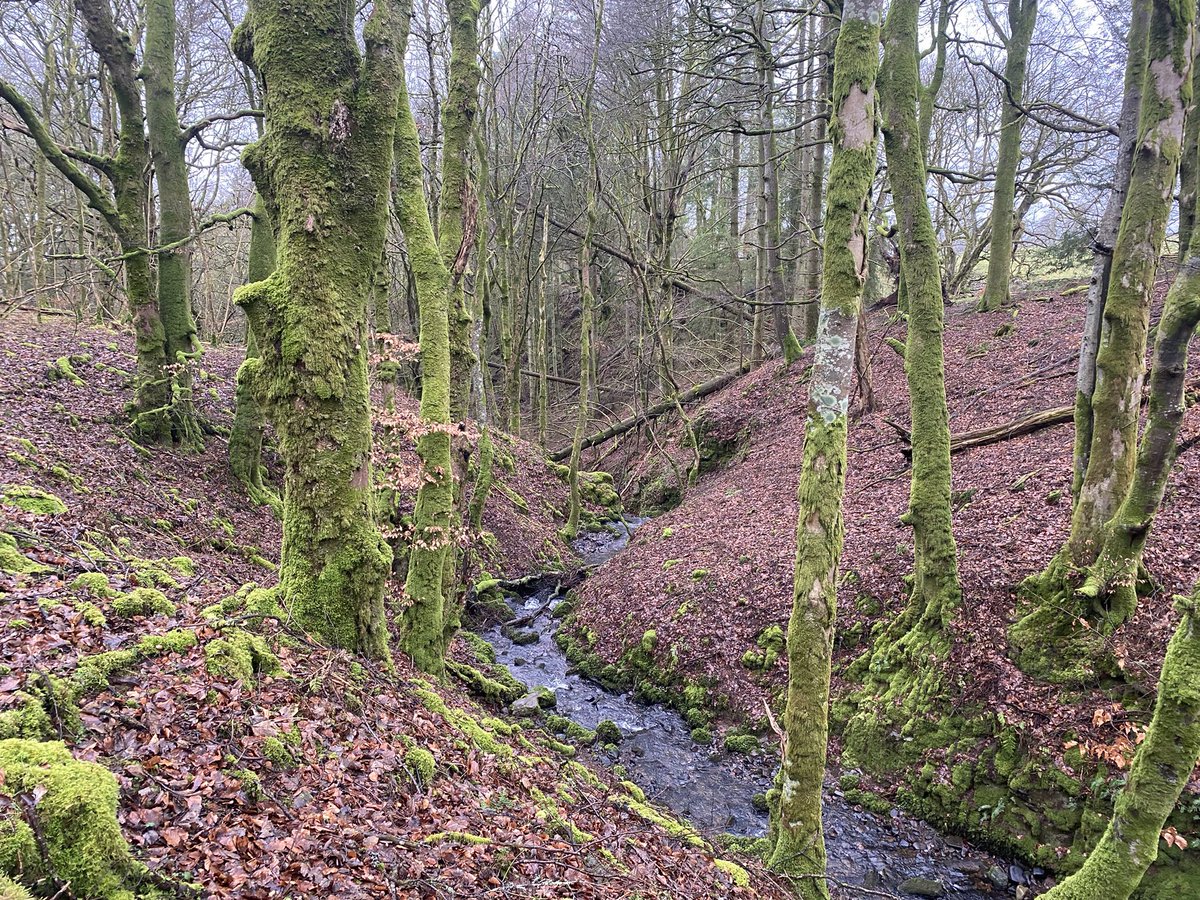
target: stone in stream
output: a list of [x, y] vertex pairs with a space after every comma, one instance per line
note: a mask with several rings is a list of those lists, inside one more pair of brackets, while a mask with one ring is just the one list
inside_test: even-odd
[[986, 873], [986, 880], [997, 890], [1005, 890], [1009, 885], [1009, 879], [1008, 874], [1004, 869], [997, 865], [993, 865]]
[[902, 892], [916, 896], [931, 898], [938, 898], [944, 896], [945, 890], [939, 882], [920, 877], [911, 877], [900, 883], [899, 888]]
[[510, 710], [513, 715], [519, 717], [533, 717], [537, 715], [541, 708], [539, 692], [531, 692], [511, 703]]

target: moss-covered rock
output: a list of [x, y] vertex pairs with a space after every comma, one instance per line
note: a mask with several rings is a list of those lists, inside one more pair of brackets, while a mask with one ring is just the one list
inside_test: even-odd
[[284, 674], [283, 668], [263, 637], [247, 631], [233, 630], [226, 633], [226, 637], [212, 640], [205, 646], [206, 668], [210, 674], [236, 681], [251, 682], [259, 675], [275, 676]]
[[63, 743], [13, 739], [0, 741], [0, 770], [5, 774], [0, 793], [12, 797], [22, 793], [36, 796], [34, 809], [49, 858], [43, 858], [29, 826], [15, 813], [0, 821], [0, 872], [24, 884], [32, 884], [52, 873], [59, 880], [70, 884], [74, 896], [99, 900], [133, 900], [132, 888], [140, 871], [122, 835], [117, 819], [118, 786], [115, 777], [100, 765], [74, 759]]
[[25, 556], [18, 548], [16, 538], [12, 535], [5, 532], [0, 532], [0, 571], [9, 574], [35, 574], [50, 571], [48, 567]]
[[4, 487], [2, 497], [4, 503], [34, 514], [50, 516], [60, 515], [67, 512], [68, 508], [64, 502], [56, 496], [33, 486], [11, 484]]
[[112, 599], [112, 611], [121, 618], [146, 617], [158, 614], [171, 616], [176, 613], [176, 605], [156, 588], [138, 587], [126, 594], [120, 594]]

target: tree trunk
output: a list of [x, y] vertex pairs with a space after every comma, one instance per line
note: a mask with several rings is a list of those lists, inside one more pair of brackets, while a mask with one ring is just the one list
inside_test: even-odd
[[234, 34], [234, 49], [265, 83], [265, 135], [242, 155], [278, 231], [277, 266], [269, 277], [241, 288], [235, 299], [246, 311], [260, 351], [258, 391], [277, 433], [285, 471], [279, 599], [296, 623], [332, 644], [380, 658], [389, 655], [382, 593], [392, 555], [374, 520], [371, 475], [371, 416], [367, 372], [367, 298], [384, 240], [387, 195], [402, 57], [396, 42], [395, 12], [390, 2], [377, 2], [363, 29], [364, 56], [357, 50], [353, 2], [302, 0], [251, 0], [246, 18]]
[[[1194, 59], [1192, 81], [1192, 103], [1188, 110], [1184, 136], [1183, 154], [1180, 165], [1178, 260], [1182, 265], [1187, 259], [1196, 216], [1198, 174], [1200, 163], [1197, 152], [1200, 147], [1200, 111], [1196, 109], [1197, 89], [1200, 85], [1200, 68]], [[1200, 47], [1196, 55], [1200, 58]]]
[[875, 688], [865, 692], [866, 714], [847, 726], [887, 734], [921, 719], [915, 709], [944, 691], [935, 663], [948, 657], [951, 639], [947, 629], [962, 600], [952, 526], [951, 487], [951, 437], [945, 385], [943, 343], [943, 305], [937, 241], [925, 194], [926, 172], [918, 112], [921, 90], [918, 62], [918, 20], [920, 0], [893, 0], [890, 8], [879, 88], [888, 174], [895, 205], [902, 274], [908, 291], [909, 314], [904, 354], [912, 421], [912, 469], [909, 508], [901, 520], [913, 528], [914, 572], [908, 605], [874, 644], [869, 670]]
[[1100, 343], [1101, 329], [1112, 264], [1113, 251], [1128, 189], [1138, 132], [1151, 5], [1151, 0], [1133, 0], [1129, 34], [1123, 98], [1119, 122], [1120, 135], [1112, 188], [1095, 238], [1092, 273], [1089, 281], [1077, 379], [1075, 419], [1074, 467], [1072, 491], [1073, 503], [1077, 500], [1087, 468], [1093, 433], [1092, 397], [1096, 379], [1096, 358]]
[[820, 55], [817, 62], [821, 67], [821, 76], [817, 89], [817, 97], [811, 108], [814, 118], [811, 138], [813, 145], [807, 208], [810, 222], [815, 231], [815, 238], [806, 258], [806, 276], [804, 284], [804, 340], [809, 341], [816, 339], [820, 306], [819, 297], [822, 266], [822, 233], [819, 225], [825, 200], [825, 165], [827, 138], [826, 118], [815, 115], [827, 106], [830, 92], [833, 62], [826, 54], [830, 35], [829, 16], [821, 15], [814, 24], [815, 45], [819, 48], [819, 53], [826, 56], [822, 65]]
[[568, 521], [563, 531], [568, 541], [576, 538], [582, 509], [579, 480], [582, 442], [587, 429], [592, 365], [592, 325], [594, 301], [592, 283], [591, 260], [600, 186], [599, 156], [593, 125], [593, 97], [602, 35], [604, 0], [597, 0], [594, 9], [594, 37], [587, 80], [580, 100], [580, 104], [587, 149], [588, 164], [586, 190], [585, 228], [579, 251], [581, 317], [580, 332], [580, 385], [576, 420], [568, 469], [568, 481], [570, 493]]
[[1147, 424], [1140, 441], [1133, 479], [1128, 494], [1106, 529], [1103, 548], [1078, 593], [1092, 600], [1111, 628], [1131, 618], [1137, 603], [1136, 585], [1139, 563], [1157, 511], [1161, 504], [1176, 452], [1177, 441], [1185, 412], [1185, 384], [1189, 343], [1200, 322], [1200, 233], [1194, 231], [1187, 258], [1168, 293], [1158, 329], [1151, 371]]
[[[420, 415], [422, 430], [416, 445], [423, 472], [415, 504], [405, 593], [410, 604], [403, 612], [401, 626], [402, 646], [418, 668], [440, 675], [444, 667], [443, 626], [445, 603], [442, 572], [451, 541], [451, 526], [454, 495], [450, 437], [451, 409], [450, 403], [451, 359], [449, 324], [450, 272], [439, 249], [425, 195], [419, 137], [402, 72], [395, 139], [396, 168], [394, 206], [405, 237], [418, 300], [420, 327], [421, 388]], [[411, 0], [403, 0], [399, 23], [401, 48], [406, 46], [411, 15]]]
[[192, 368], [201, 354], [191, 302], [192, 272], [190, 239], [192, 227], [192, 209], [183, 137], [179, 125], [174, 87], [176, 35], [175, 0], [149, 0], [146, 7], [145, 48], [142, 76], [146, 94], [146, 121], [159, 200], [157, 271], [159, 310], [164, 329], [166, 362], [170, 368], [171, 425], [175, 438], [188, 445], [199, 445], [203, 440], [196, 418], [192, 394]]
[[1095, 849], [1089, 855], [1080, 870], [1042, 896], [1043, 900], [1127, 900], [1136, 889], [1147, 869], [1157, 857], [1161, 831], [1200, 758], [1200, 632], [1197, 607], [1200, 602], [1200, 586], [1190, 598], [1178, 597], [1176, 606], [1182, 618], [1168, 646], [1159, 681], [1158, 695], [1152, 720], [1132, 762], [1128, 778], [1116, 800], [1113, 817]]
[[[264, 410], [259, 401], [258, 380], [261, 376], [261, 364], [253, 329], [248, 326], [246, 337], [246, 356], [236, 375], [235, 413], [229, 439], [229, 454], [231, 469], [235, 477], [242, 483], [253, 503], [270, 505], [277, 513], [281, 512], [280, 499], [264, 481], [261, 454], [265, 423]], [[275, 241], [273, 229], [261, 199], [256, 197], [248, 257], [248, 284], [266, 280], [275, 269]]]
[[[1124, 501], [1133, 480], [1139, 408], [1145, 362], [1150, 300], [1173, 196], [1183, 137], [1184, 116], [1191, 85], [1193, 4], [1154, 0], [1149, 29], [1146, 76], [1137, 143], [1126, 201], [1114, 253], [1096, 367], [1096, 383], [1092, 398], [1093, 432], [1088, 465], [1074, 510], [1069, 540], [1042, 574], [1028, 580], [1023, 587], [1034, 607], [1010, 629], [1010, 641], [1018, 650], [1018, 663], [1029, 672], [1068, 681], [1089, 680], [1112, 656], [1099, 639], [1120, 620], [1109, 612], [1080, 608], [1083, 598], [1074, 596], [1075, 573], [1093, 563], [1104, 542], [1106, 527]], [[1089, 619], [1089, 627], [1081, 630], [1079, 618]]]
[[1014, 245], [1014, 210], [1017, 173], [1021, 157], [1021, 131], [1026, 116], [1022, 108], [1028, 56], [1037, 18], [1037, 0], [1008, 0], [1008, 16], [1009, 34], [1005, 43], [1007, 53], [1004, 74], [1001, 126], [991, 217], [991, 237], [987, 280], [979, 309], [994, 310], [1008, 303]]
[[798, 498], [797, 544], [793, 602], [787, 635], [788, 673], [785, 731], [777, 804], [772, 820], [770, 865], [795, 877], [794, 887], [802, 898], [828, 898], [824, 877], [826, 861], [821, 814], [822, 785], [827, 751], [829, 683], [839, 569], [843, 535], [842, 502], [846, 477], [848, 408], [853, 386], [856, 328], [866, 276], [869, 197], [875, 169], [875, 85], [884, 0], [846, 0], [835, 53], [832, 132], [834, 148], [824, 232], [825, 242], [820, 318], [808, 406]]

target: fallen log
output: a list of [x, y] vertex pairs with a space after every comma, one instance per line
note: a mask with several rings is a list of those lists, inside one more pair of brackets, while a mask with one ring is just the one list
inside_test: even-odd
[[[642, 413], [629, 417], [583, 439], [580, 449], [587, 449], [606, 442], [625, 433], [647, 421], [658, 417], [675, 409], [677, 403], [688, 403], [705, 397], [719, 390], [750, 370], [749, 363], [743, 363], [738, 370], [719, 376], [685, 391], [676, 399], [670, 398], [659, 401], [648, 408]], [[560, 462], [570, 457], [572, 447], [568, 446], [552, 452], [548, 457], [555, 462]]]
[[[1072, 422], [1074, 417], [1074, 406], [1065, 406], [1036, 412], [1009, 422], [951, 436], [951, 454], [957, 453], [965, 450], [1002, 442], [1036, 432], [1042, 429]], [[906, 457], [911, 457], [911, 431], [891, 420], [884, 420], [896, 432], [908, 446], [903, 452]]]

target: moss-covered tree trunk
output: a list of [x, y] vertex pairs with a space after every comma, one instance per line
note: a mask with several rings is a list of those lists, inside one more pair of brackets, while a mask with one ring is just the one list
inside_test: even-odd
[[191, 302], [192, 265], [191, 252], [192, 210], [183, 137], [179, 125], [175, 93], [176, 0], [147, 0], [144, 61], [142, 70], [146, 99], [146, 122], [159, 200], [157, 271], [158, 305], [164, 331], [166, 361], [170, 369], [171, 408], [170, 421], [175, 438], [187, 444], [199, 444], [202, 440], [192, 397], [192, 365], [201, 353]]
[[1093, 432], [1092, 398], [1096, 379], [1096, 357], [1099, 349], [1104, 308], [1108, 292], [1113, 253], [1130, 180], [1139, 123], [1151, 5], [1151, 0], [1133, 0], [1130, 22], [1122, 104], [1119, 121], [1119, 142], [1112, 187], [1093, 243], [1094, 251], [1092, 273], [1089, 281], [1077, 379], [1077, 390], [1074, 419], [1075, 425], [1074, 468], [1072, 490], [1073, 503], [1077, 498], [1087, 469]]
[[[262, 448], [265, 425], [265, 414], [259, 399], [258, 380], [261, 376], [261, 364], [253, 329], [247, 327], [245, 359], [236, 375], [235, 411], [229, 439], [229, 456], [231, 469], [254, 503], [270, 505], [278, 514], [281, 500], [263, 479]], [[248, 260], [248, 284], [266, 280], [275, 269], [275, 236], [265, 208], [260, 198], [256, 198], [252, 221]]]
[[[1188, 108], [1184, 139], [1183, 156], [1180, 163], [1179, 206], [1178, 260], [1181, 264], [1186, 261], [1195, 224], [1197, 200], [1198, 176], [1200, 169], [1200, 155], [1196, 152], [1200, 146], [1200, 111], [1196, 110], [1197, 90], [1200, 85], [1200, 65], [1193, 63], [1192, 90], [1193, 104]], [[1196, 54], [1200, 58], [1200, 48]]]
[[[587, 179], [585, 191], [585, 226], [579, 249], [580, 297], [581, 305], [579, 399], [568, 468], [569, 510], [564, 536], [569, 540], [576, 538], [582, 509], [579, 475], [582, 442], [587, 430], [592, 367], [592, 327], [594, 300], [591, 262], [600, 186], [599, 155], [594, 131], [593, 112], [593, 99], [603, 26], [603, 0], [596, 0], [594, 11], [594, 36], [587, 78], [579, 102], [587, 150]], [[661, 333], [658, 338], [661, 348], [665, 339]]]
[[914, 538], [914, 574], [908, 607], [876, 643], [869, 670], [887, 692], [884, 700], [871, 700], [870, 720], [880, 718], [880, 709], [893, 710], [898, 700], [905, 720], [911, 719], [909, 702], [920, 702], [941, 689], [934, 662], [946, 659], [950, 642], [946, 629], [961, 601], [956, 548], [952, 530], [950, 429], [945, 386], [943, 343], [943, 305], [937, 241], [925, 194], [926, 173], [918, 111], [921, 88], [918, 64], [918, 0], [893, 0], [889, 10], [879, 90], [888, 173], [896, 210], [901, 272], [906, 284], [909, 308], [905, 360], [912, 421], [912, 471], [909, 508], [901, 520], [912, 527]]
[[783, 752], [776, 809], [772, 818], [770, 865], [795, 877], [795, 889], [804, 898], [828, 898], [824, 877], [826, 862], [821, 813], [822, 786], [827, 750], [829, 681], [843, 531], [842, 500], [846, 478], [848, 410], [853, 384], [856, 328], [867, 272], [869, 196], [875, 169], [875, 82], [879, 64], [879, 38], [885, 0], [846, 0], [835, 51], [832, 122], [833, 151], [824, 228], [824, 250], [820, 318], [805, 428], [805, 439], [798, 493], [797, 543], [793, 603], [787, 635], [788, 673]]
[[[1093, 432], [1088, 464], [1074, 509], [1069, 540], [1042, 574], [1028, 580], [1024, 588], [1034, 607], [1010, 629], [1010, 639], [1019, 652], [1019, 663], [1030, 672], [1073, 679], [1089, 677], [1093, 662], [1082, 658], [1100, 652], [1093, 633], [1106, 633], [1122, 621], [1122, 612], [1082, 606], [1074, 590], [1078, 572], [1093, 564], [1103, 544], [1107, 526], [1127, 496], [1133, 478], [1151, 296], [1174, 191], [1183, 138], [1185, 111], [1190, 95], [1195, 4], [1154, 0], [1150, 19], [1146, 69], [1138, 137], [1127, 196], [1114, 252], [1096, 365], [1096, 383], [1092, 398]], [[1088, 619], [1093, 627], [1080, 631], [1080, 617]]]
[[1003, 98], [1000, 136], [990, 222], [990, 245], [987, 278], [980, 308], [984, 310], [995, 310], [1008, 302], [1014, 244], [1014, 211], [1017, 174], [1021, 157], [1021, 132], [1026, 115], [1022, 108], [1029, 50], [1031, 45], [1037, 17], [1037, 0], [1008, 0], [1008, 35], [1005, 41], [1006, 59], [1001, 91]]
[[1127, 900], [1138, 886], [1147, 869], [1157, 857], [1161, 831], [1200, 758], [1200, 587], [1188, 598], [1178, 597], [1176, 606], [1182, 618], [1168, 646], [1159, 681], [1157, 701], [1151, 723], [1131, 765], [1127, 780], [1116, 800], [1113, 817], [1095, 849], [1089, 855], [1081, 869], [1043, 895], [1043, 900]]
[[1091, 600], [1112, 627], [1127, 620], [1136, 610], [1138, 568], [1154, 519], [1161, 504], [1176, 453], [1177, 441], [1185, 412], [1185, 383], [1190, 340], [1200, 324], [1200, 232], [1193, 231], [1187, 256], [1168, 294], [1159, 324], [1151, 368], [1147, 422], [1139, 444], [1133, 480], [1122, 504], [1106, 528], [1103, 547], [1078, 593]]
[[[415, 505], [405, 590], [409, 604], [402, 616], [402, 646], [421, 670], [440, 674], [444, 667], [443, 622], [445, 604], [442, 571], [449, 548], [454, 491], [450, 439], [451, 405], [450, 401], [451, 359], [449, 321], [449, 295], [451, 278], [435, 236], [423, 186], [423, 172], [418, 131], [412, 112], [402, 72], [395, 139], [396, 173], [393, 204], [405, 238], [418, 302], [420, 325], [421, 395], [420, 407], [421, 431], [416, 445], [423, 471]], [[401, 49], [406, 46], [411, 15], [411, 0], [402, 0], [398, 26]]]
[[284, 466], [283, 533], [278, 598], [296, 623], [330, 643], [381, 658], [388, 653], [382, 594], [392, 555], [376, 524], [371, 473], [371, 422], [367, 370], [367, 299], [382, 249], [402, 61], [392, 3], [376, 2], [362, 32], [363, 54], [355, 41], [355, 5], [347, 0], [250, 0], [245, 20], [234, 33], [234, 49], [264, 83], [265, 133], [242, 157], [277, 228], [276, 269], [265, 279], [245, 286], [235, 297], [248, 316], [260, 352], [258, 390], [275, 429]]

